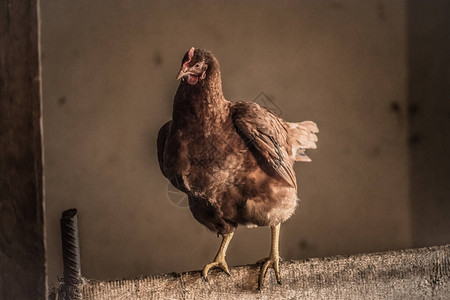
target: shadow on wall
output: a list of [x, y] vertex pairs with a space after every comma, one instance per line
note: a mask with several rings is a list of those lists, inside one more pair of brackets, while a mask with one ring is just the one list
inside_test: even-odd
[[411, 193], [413, 244], [418, 247], [450, 243], [450, 141], [449, 137], [450, 129], [450, 10], [450, 1], [414, 1], [407, 1], [408, 17], [408, 67], [409, 71], [408, 92], [409, 136]]

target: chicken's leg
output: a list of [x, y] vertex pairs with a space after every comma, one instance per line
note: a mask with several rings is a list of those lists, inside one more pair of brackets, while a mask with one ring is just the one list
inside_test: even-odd
[[207, 277], [208, 275], [209, 270], [214, 267], [218, 267], [222, 269], [226, 274], [230, 276], [230, 274], [228, 266], [225, 260], [227, 248], [232, 238], [234, 233], [232, 231], [232, 233], [224, 235], [223, 234], [223, 239], [220, 247], [218, 252], [215, 257], [213, 262], [205, 266], [202, 271], [202, 277], [206, 280], [204, 281], [208, 281]]
[[264, 279], [268, 268], [271, 267], [274, 269], [277, 281], [277, 283], [281, 285], [281, 280], [279, 268], [279, 263], [281, 259], [279, 255], [279, 240], [280, 224], [275, 226], [271, 226], [272, 239], [271, 240], [271, 248], [270, 252], [269, 257], [261, 260], [257, 263], [262, 263], [258, 280], [258, 289], [260, 290], [263, 284]]

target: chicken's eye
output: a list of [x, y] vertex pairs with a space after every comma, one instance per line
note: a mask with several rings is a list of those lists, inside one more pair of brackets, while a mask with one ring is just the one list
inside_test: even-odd
[[196, 68], [200, 67], [200, 65], [198, 62], [196, 65], [195, 63], [195, 67], [198, 67]]

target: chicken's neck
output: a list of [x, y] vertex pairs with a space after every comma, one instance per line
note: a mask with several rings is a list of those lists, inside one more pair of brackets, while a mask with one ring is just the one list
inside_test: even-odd
[[208, 79], [198, 83], [195, 85], [191, 85], [186, 82], [181, 82], [178, 89], [175, 97], [172, 118], [174, 123], [184, 127], [190, 124], [194, 123], [198, 126], [206, 128], [225, 122], [229, 112], [228, 101], [223, 97], [222, 86], [219, 72], [216, 74], [211, 74], [212, 76]]

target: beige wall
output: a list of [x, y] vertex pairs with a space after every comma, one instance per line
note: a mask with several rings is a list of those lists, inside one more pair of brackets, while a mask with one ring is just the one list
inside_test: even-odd
[[[87, 278], [105, 279], [200, 268], [212, 259], [220, 241], [192, 218], [190, 210], [175, 206], [167, 195], [167, 181], [159, 171], [156, 156], [156, 137], [159, 127], [170, 118], [172, 99], [177, 87], [175, 79], [182, 56], [192, 46], [212, 49], [221, 63], [225, 95], [230, 100], [252, 100], [261, 92], [267, 94], [281, 110], [281, 116], [289, 121], [314, 120], [320, 126], [319, 149], [310, 152], [313, 163], [295, 165], [299, 186], [299, 196], [302, 200], [296, 214], [281, 228], [281, 255], [287, 259], [403, 248], [412, 246], [410, 221], [407, 134], [408, 127], [406, 115], [396, 113], [396, 107], [406, 108], [406, 11], [404, 1], [231, 1], [152, 2], [148, 1], [42, 1], [42, 33], [47, 235], [50, 284], [63, 275], [58, 217], [64, 209], [78, 207], [81, 235], [82, 271]], [[230, 265], [253, 263], [269, 252], [269, 229], [241, 229], [237, 233], [229, 249], [228, 260]]]

